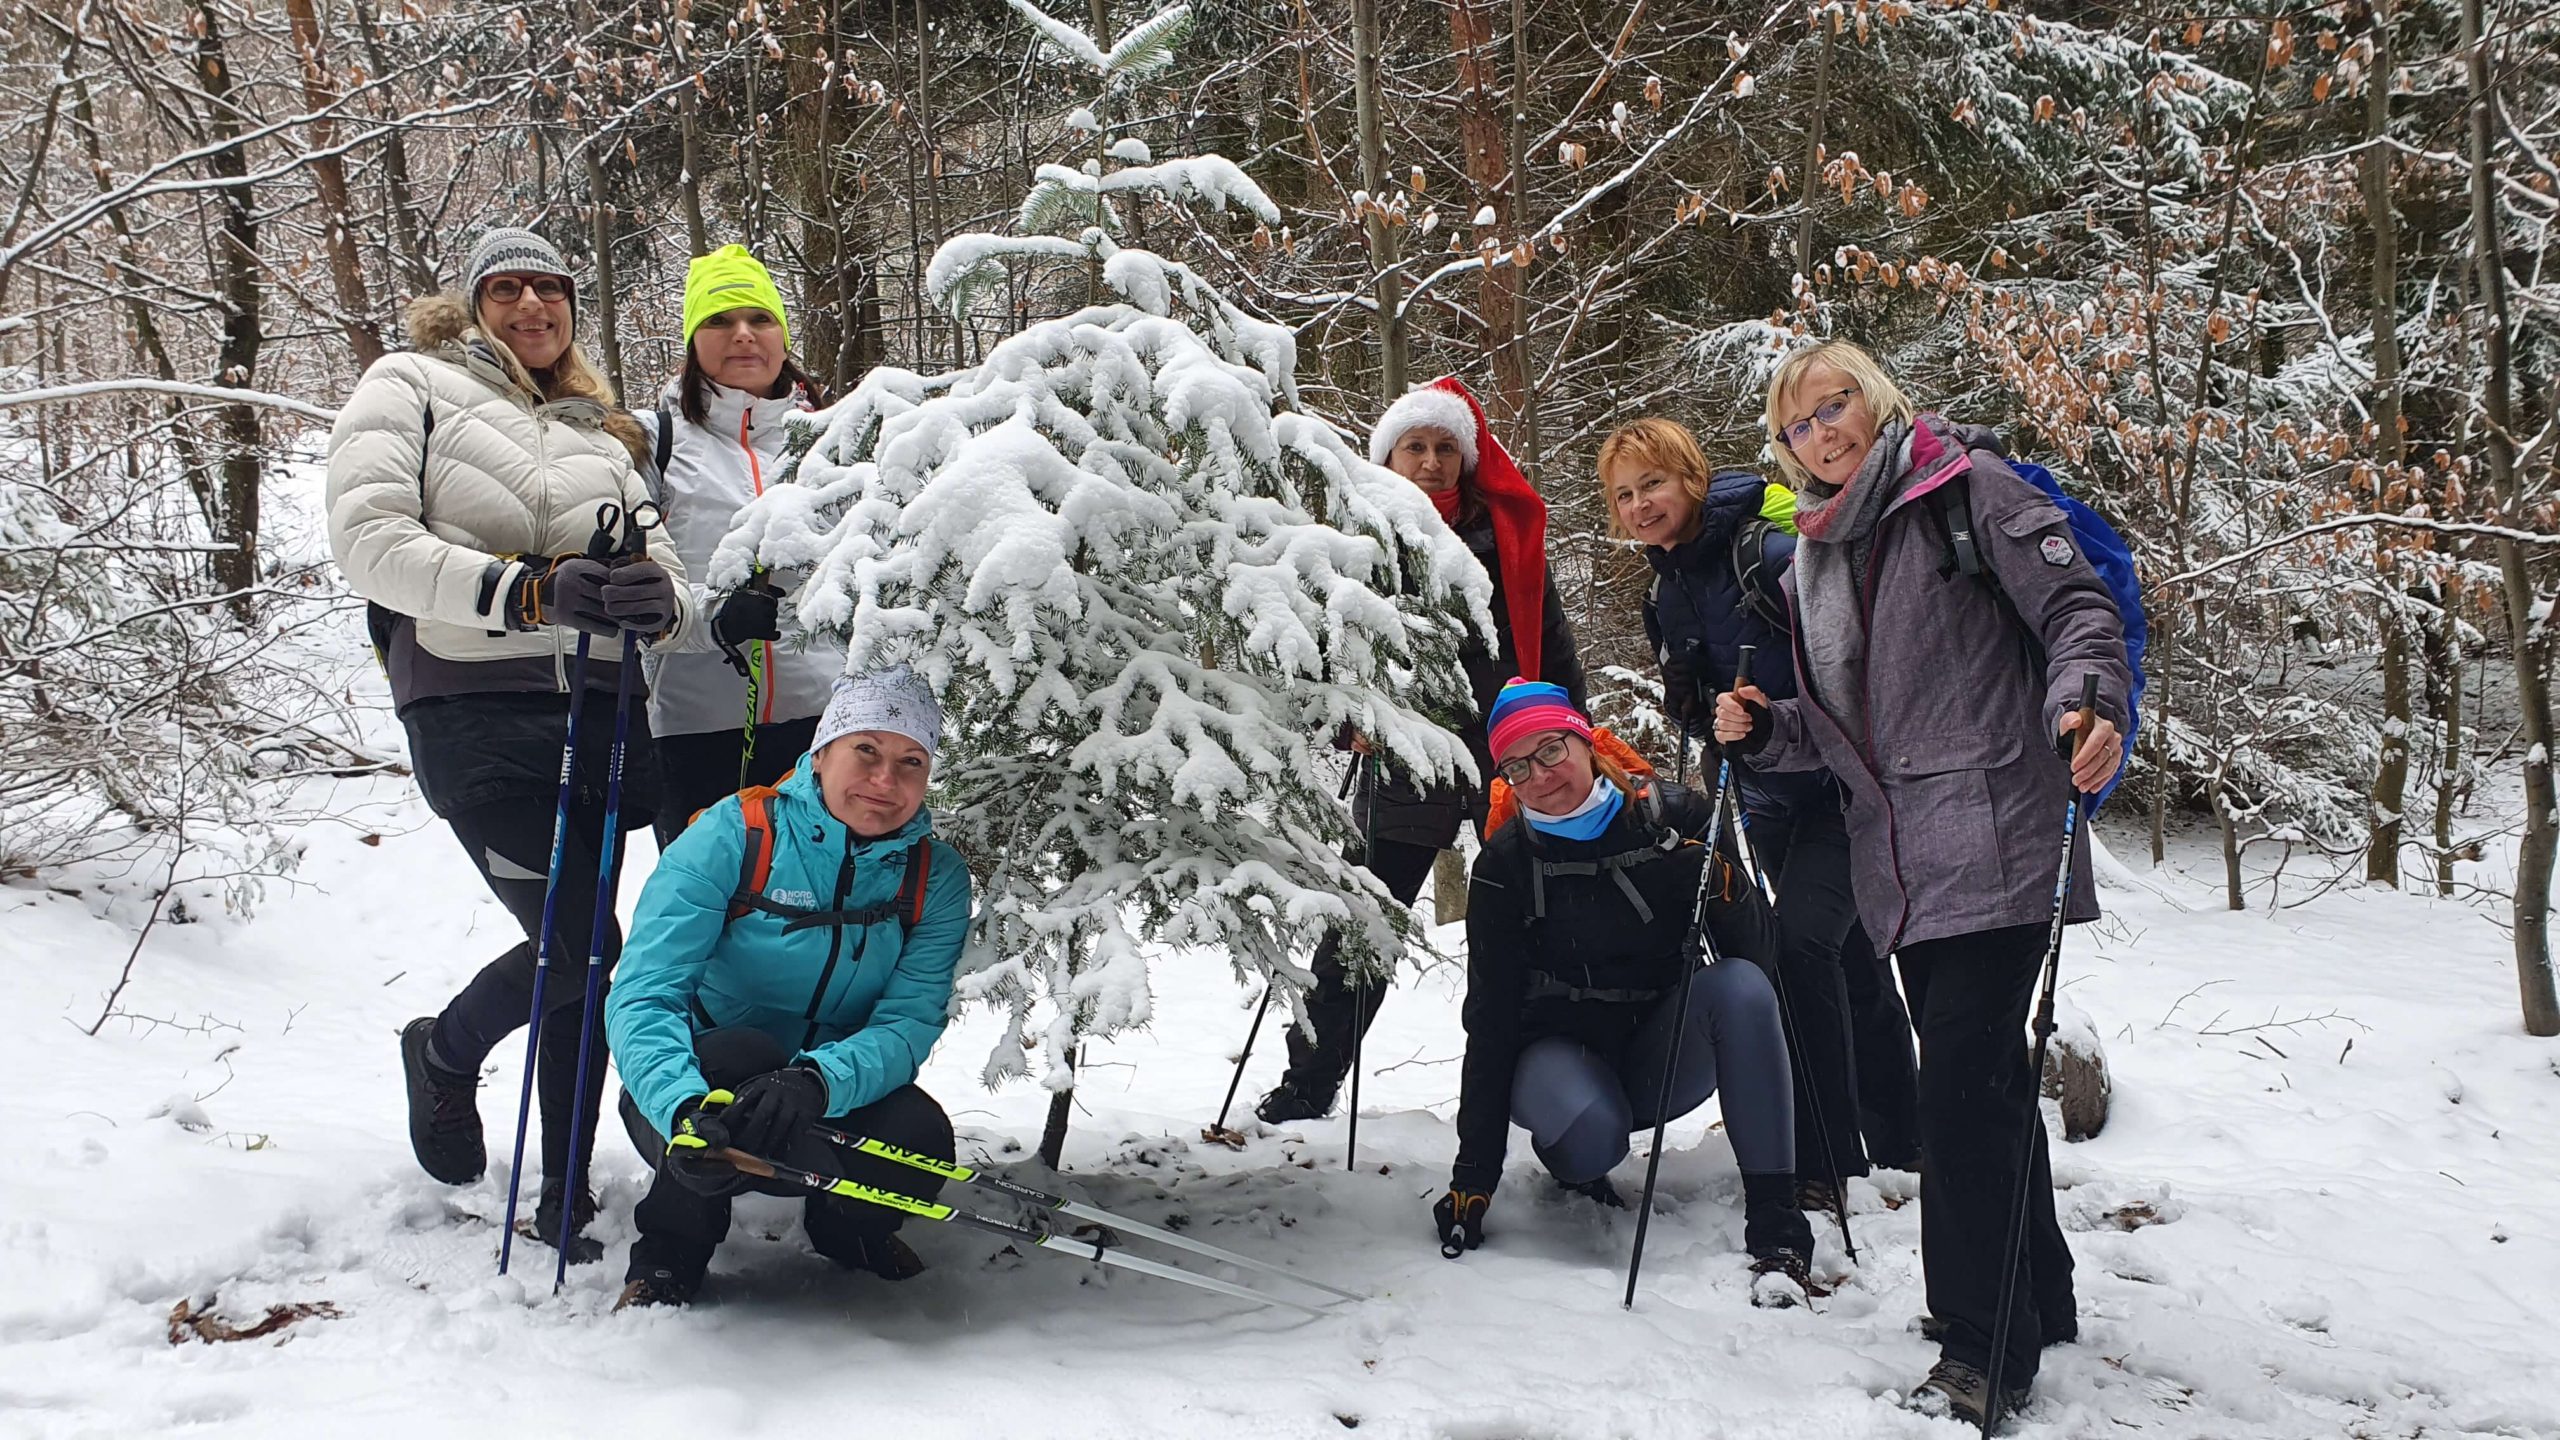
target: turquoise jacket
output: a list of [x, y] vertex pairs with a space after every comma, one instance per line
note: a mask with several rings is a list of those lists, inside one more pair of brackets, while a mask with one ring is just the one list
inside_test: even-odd
[[[727, 919], [746, 841], [739, 801], [733, 796], [704, 811], [666, 852], [644, 887], [612, 984], [605, 1027], [616, 1066], [644, 1114], [662, 1135], [669, 1132], [678, 1106], [709, 1091], [693, 1052], [696, 1028], [751, 1026], [791, 1047], [826, 1079], [830, 1115], [869, 1105], [912, 1081], [945, 1027], [957, 961], [971, 917], [971, 881], [963, 860], [949, 845], [934, 839], [922, 918], [909, 934], [894, 917], [863, 927], [811, 927], [786, 936], [782, 918], [759, 911]], [[891, 901], [902, 884], [906, 849], [933, 829], [927, 809], [887, 838], [861, 840], [828, 812], [805, 765], [783, 781], [769, 808], [776, 848], [764, 895], [781, 903], [808, 908], [857, 909]]]

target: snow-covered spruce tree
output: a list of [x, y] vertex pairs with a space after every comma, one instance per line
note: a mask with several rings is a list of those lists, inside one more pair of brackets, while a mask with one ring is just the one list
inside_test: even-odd
[[964, 312], [985, 281], [1017, 273], [1090, 302], [998, 341], [978, 366], [934, 376], [883, 366], [811, 427], [795, 476], [748, 509], [713, 559], [711, 584], [735, 584], [754, 563], [800, 579], [793, 608], [809, 643], [846, 645], [850, 669], [911, 662], [951, 714], [933, 802], [938, 828], [972, 863], [979, 906], [960, 994], [996, 1005], [1011, 1021], [984, 1070], [989, 1083], [1033, 1071], [1063, 1095], [1078, 1041], [1148, 1021], [1150, 957], [1190, 946], [1297, 993], [1313, 979], [1301, 960], [1333, 928], [1357, 965], [1391, 966], [1409, 929], [1405, 910], [1340, 854], [1352, 828], [1327, 740], [1348, 723], [1394, 764], [1426, 779], [1465, 775], [1471, 762], [1448, 728], [1471, 702], [1455, 656], [1469, 624], [1490, 635], [1490, 582], [1417, 489], [1361, 458], [1331, 426], [1300, 408], [1292, 333], [1242, 313], [1184, 264], [1117, 243], [1134, 204], [1193, 202], [1277, 222], [1277, 209], [1233, 164], [1213, 154], [1155, 163], [1135, 136], [1110, 140], [1106, 103], [1170, 56], [1187, 19], [1180, 5], [1137, 25], [1111, 49], [1015, 0], [1049, 49], [1100, 78], [1099, 94], [1067, 127], [1097, 152], [1080, 167], [1042, 165], [1011, 233], [958, 236], [935, 255], [928, 280], [936, 302]]

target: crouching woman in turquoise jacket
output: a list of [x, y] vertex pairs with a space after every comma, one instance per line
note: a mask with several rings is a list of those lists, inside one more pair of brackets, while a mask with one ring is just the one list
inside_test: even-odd
[[[626, 1085], [620, 1109], [634, 1141], [659, 1170], [640, 1205], [622, 1305], [686, 1304], [697, 1293], [739, 1190], [808, 1193], [745, 1174], [707, 1153], [724, 1147], [930, 1201], [942, 1182], [920, 1171], [838, 1148], [810, 1130], [817, 1123], [946, 1160], [955, 1158], [952, 1125], [938, 1104], [912, 1082], [943, 1029], [971, 906], [969, 873], [956, 851], [935, 838], [923, 802], [943, 719], [932, 692], [905, 668], [838, 680], [806, 760], [773, 791], [748, 791], [712, 806], [664, 854], [639, 901], [605, 1018], [613, 1056]], [[842, 1265], [894, 1280], [914, 1275], [922, 1263], [895, 1235], [902, 1212], [845, 1198], [810, 1196], [804, 1222], [813, 1248]], [[670, 1148], [673, 1135], [707, 1142]]]

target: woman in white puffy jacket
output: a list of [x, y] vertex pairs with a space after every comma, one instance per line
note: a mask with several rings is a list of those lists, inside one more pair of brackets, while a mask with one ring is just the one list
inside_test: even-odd
[[[595, 636], [584, 677], [581, 748], [554, 912], [555, 949], [540, 1051], [543, 1189], [535, 1228], [545, 1241], [557, 1236], [565, 1196], [587, 956], [617, 957], [619, 932], [591, 938], [622, 635], [633, 632], [651, 649], [683, 644], [696, 613], [671, 536], [650, 531], [644, 554], [584, 559], [603, 504], [626, 511], [648, 500], [640, 469], [647, 439], [575, 346], [575, 283], [556, 249], [529, 231], [499, 228], [484, 234], [466, 261], [460, 296], [422, 299], [409, 312], [413, 351], [386, 356], [367, 370], [330, 435], [327, 493], [332, 550], [353, 588], [365, 597], [420, 787], [526, 937], [480, 971], [437, 1015], [412, 1022], [401, 1034], [412, 1144], [429, 1175], [457, 1186], [479, 1178], [487, 1160], [474, 1089], [489, 1053], [529, 1017], [578, 631]], [[656, 810], [658, 782], [644, 725], [634, 725], [623, 789], [623, 825], [644, 825]], [[585, 1143], [592, 1147], [605, 1048], [596, 1044], [586, 1090]], [[580, 1230], [594, 1208], [582, 1189], [574, 1205]]]
[[690, 262], [684, 296], [685, 364], [654, 412], [638, 416], [649, 432], [666, 526], [710, 622], [657, 660], [650, 708], [665, 784], [656, 829], [663, 850], [696, 813], [748, 785], [775, 785], [806, 752], [843, 661], [842, 653], [778, 647], [780, 593], [767, 582], [738, 586], [717, 597], [703, 595], [700, 583], [738, 510], [782, 478], [788, 462], [786, 420], [818, 404], [817, 388], [788, 356], [789, 330], [780, 293], [765, 268], [743, 246], [729, 245]]

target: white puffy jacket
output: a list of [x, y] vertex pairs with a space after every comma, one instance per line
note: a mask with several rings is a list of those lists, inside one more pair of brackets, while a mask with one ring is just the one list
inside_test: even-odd
[[[772, 399], [707, 382], [705, 423], [696, 425], [682, 413], [676, 387], [670, 384], [658, 411], [637, 416], [655, 447], [660, 424], [671, 429], [662, 451], [669, 457], [656, 486], [667, 528], [689, 577], [705, 577], [714, 550], [740, 508], [781, 478], [786, 466], [787, 418], [808, 408], [798, 393]], [[742, 730], [744, 724], [747, 681], [730, 665], [710, 631], [718, 599], [696, 583], [692, 600], [705, 618], [681, 644], [661, 648], [649, 705], [653, 734], [665, 736]], [[844, 670], [841, 650], [831, 646], [812, 651], [758, 641], [766, 680], [758, 701], [758, 723], [806, 719], [824, 711], [834, 679]]]
[[[328, 449], [327, 504], [331, 550], [355, 591], [413, 623], [402, 640], [424, 655], [394, 655], [395, 697], [401, 705], [436, 694], [547, 688], [564, 691], [576, 632], [567, 625], [509, 631], [501, 617], [504, 599], [524, 567], [518, 558], [584, 553], [604, 502], [627, 509], [649, 498], [631, 443], [646, 444], [636, 425], [588, 399], [533, 403], [488, 356], [471, 353], [469, 317], [458, 302], [437, 298], [413, 305], [409, 319], [417, 350], [384, 356], [367, 370], [333, 427]], [[672, 536], [662, 527], [649, 533], [648, 554], [676, 580], [678, 621], [661, 646], [682, 644], [699, 616]], [[600, 662], [590, 672], [610, 687], [614, 667]], [[596, 662], [611, 661], [611, 647], [597, 647]]]

